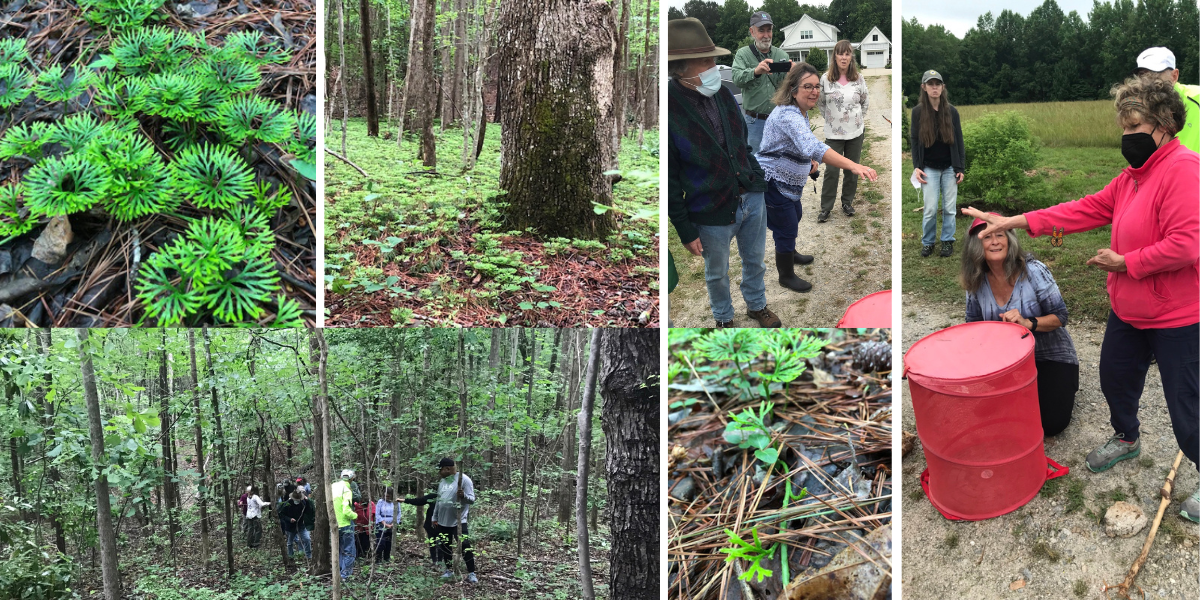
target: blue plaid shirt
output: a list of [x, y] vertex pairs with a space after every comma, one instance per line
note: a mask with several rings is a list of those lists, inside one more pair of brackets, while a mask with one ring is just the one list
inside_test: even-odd
[[1047, 267], [1039, 261], [1030, 257], [1027, 261], [1026, 271], [1018, 279], [1007, 304], [998, 306], [986, 277], [976, 293], [966, 292], [966, 321], [1001, 321], [1000, 314], [1016, 308], [1023, 318], [1038, 318], [1052, 314], [1058, 317], [1063, 326], [1048, 332], [1035, 332], [1035, 360], [1078, 364], [1073, 342], [1065, 327], [1068, 321], [1068, 312], [1058, 287]]

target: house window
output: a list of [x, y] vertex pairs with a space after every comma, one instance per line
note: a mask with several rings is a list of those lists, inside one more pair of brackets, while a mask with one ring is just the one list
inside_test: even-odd
[[813, 34], [812, 30], [806, 30], [800, 32], [800, 39], [813, 39]]
[[869, 56], [881, 55], [884, 53], [881, 51], [868, 51], [867, 54]]
[[878, 41], [878, 36], [877, 34], [873, 34], [872, 37], [872, 41]]

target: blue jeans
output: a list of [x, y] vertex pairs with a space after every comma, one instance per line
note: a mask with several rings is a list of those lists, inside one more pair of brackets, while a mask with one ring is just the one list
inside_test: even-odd
[[739, 199], [739, 206], [735, 214], [735, 223], [728, 225], [696, 225], [703, 249], [706, 285], [713, 315], [719, 323], [733, 320], [734, 312], [730, 293], [729, 269], [730, 247], [732, 240], [736, 238], [742, 263], [742, 278], [740, 289], [748, 310], [753, 311], [762, 310], [766, 305], [764, 274], [765, 270], [764, 258], [766, 230], [764, 192], [748, 192]]
[[[957, 191], [954, 168], [938, 169], [926, 167], [923, 171], [926, 175], [927, 182], [921, 186], [924, 203], [922, 245], [931, 245], [935, 243], [936, 224], [937, 214], [941, 212], [943, 221], [941, 232], [941, 242], [954, 241]], [[939, 208], [939, 196], [942, 201]]]
[[795, 246], [798, 233], [798, 224], [803, 214], [801, 202], [789, 199], [780, 192], [773, 181], [768, 181], [768, 188], [764, 195], [768, 229], [772, 232], [776, 253], [791, 253], [795, 251]]
[[747, 128], [747, 141], [752, 153], [757, 154], [760, 148], [766, 119], [761, 119], [748, 115], [743, 111], [742, 115]]
[[295, 555], [294, 548], [302, 550], [307, 558], [311, 559], [312, 555], [311, 546], [311, 539], [309, 531], [302, 526], [299, 526], [299, 530], [295, 532], [286, 532], [287, 536], [287, 548], [288, 556], [291, 557]]
[[354, 565], [356, 560], [355, 531], [353, 522], [351, 525], [339, 528], [339, 541], [340, 555], [339, 560], [340, 574], [343, 580], [348, 579], [353, 573]]

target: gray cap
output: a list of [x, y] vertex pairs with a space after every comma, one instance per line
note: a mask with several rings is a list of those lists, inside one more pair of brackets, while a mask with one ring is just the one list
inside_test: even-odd
[[750, 25], [752, 27], [757, 27], [763, 24], [771, 24], [773, 27], [773, 21], [768, 13], [761, 11], [757, 11], [751, 14]]
[[921, 83], [924, 84], [931, 79], [936, 79], [944, 83], [944, 78], [937, 71], [933, 70], [926, 70], [922, 76]]

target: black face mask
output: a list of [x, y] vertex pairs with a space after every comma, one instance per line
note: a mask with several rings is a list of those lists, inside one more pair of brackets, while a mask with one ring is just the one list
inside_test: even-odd
[[1136, 133], [1123, 135], [1122, 139], [1121, 150], [1124, 157], [1130, 164], [1133, 168], [1141, 168], [1155, 151], [1157, 150], [1158, 146], [1152, 135], [1153, 131], [1150, 133]]

